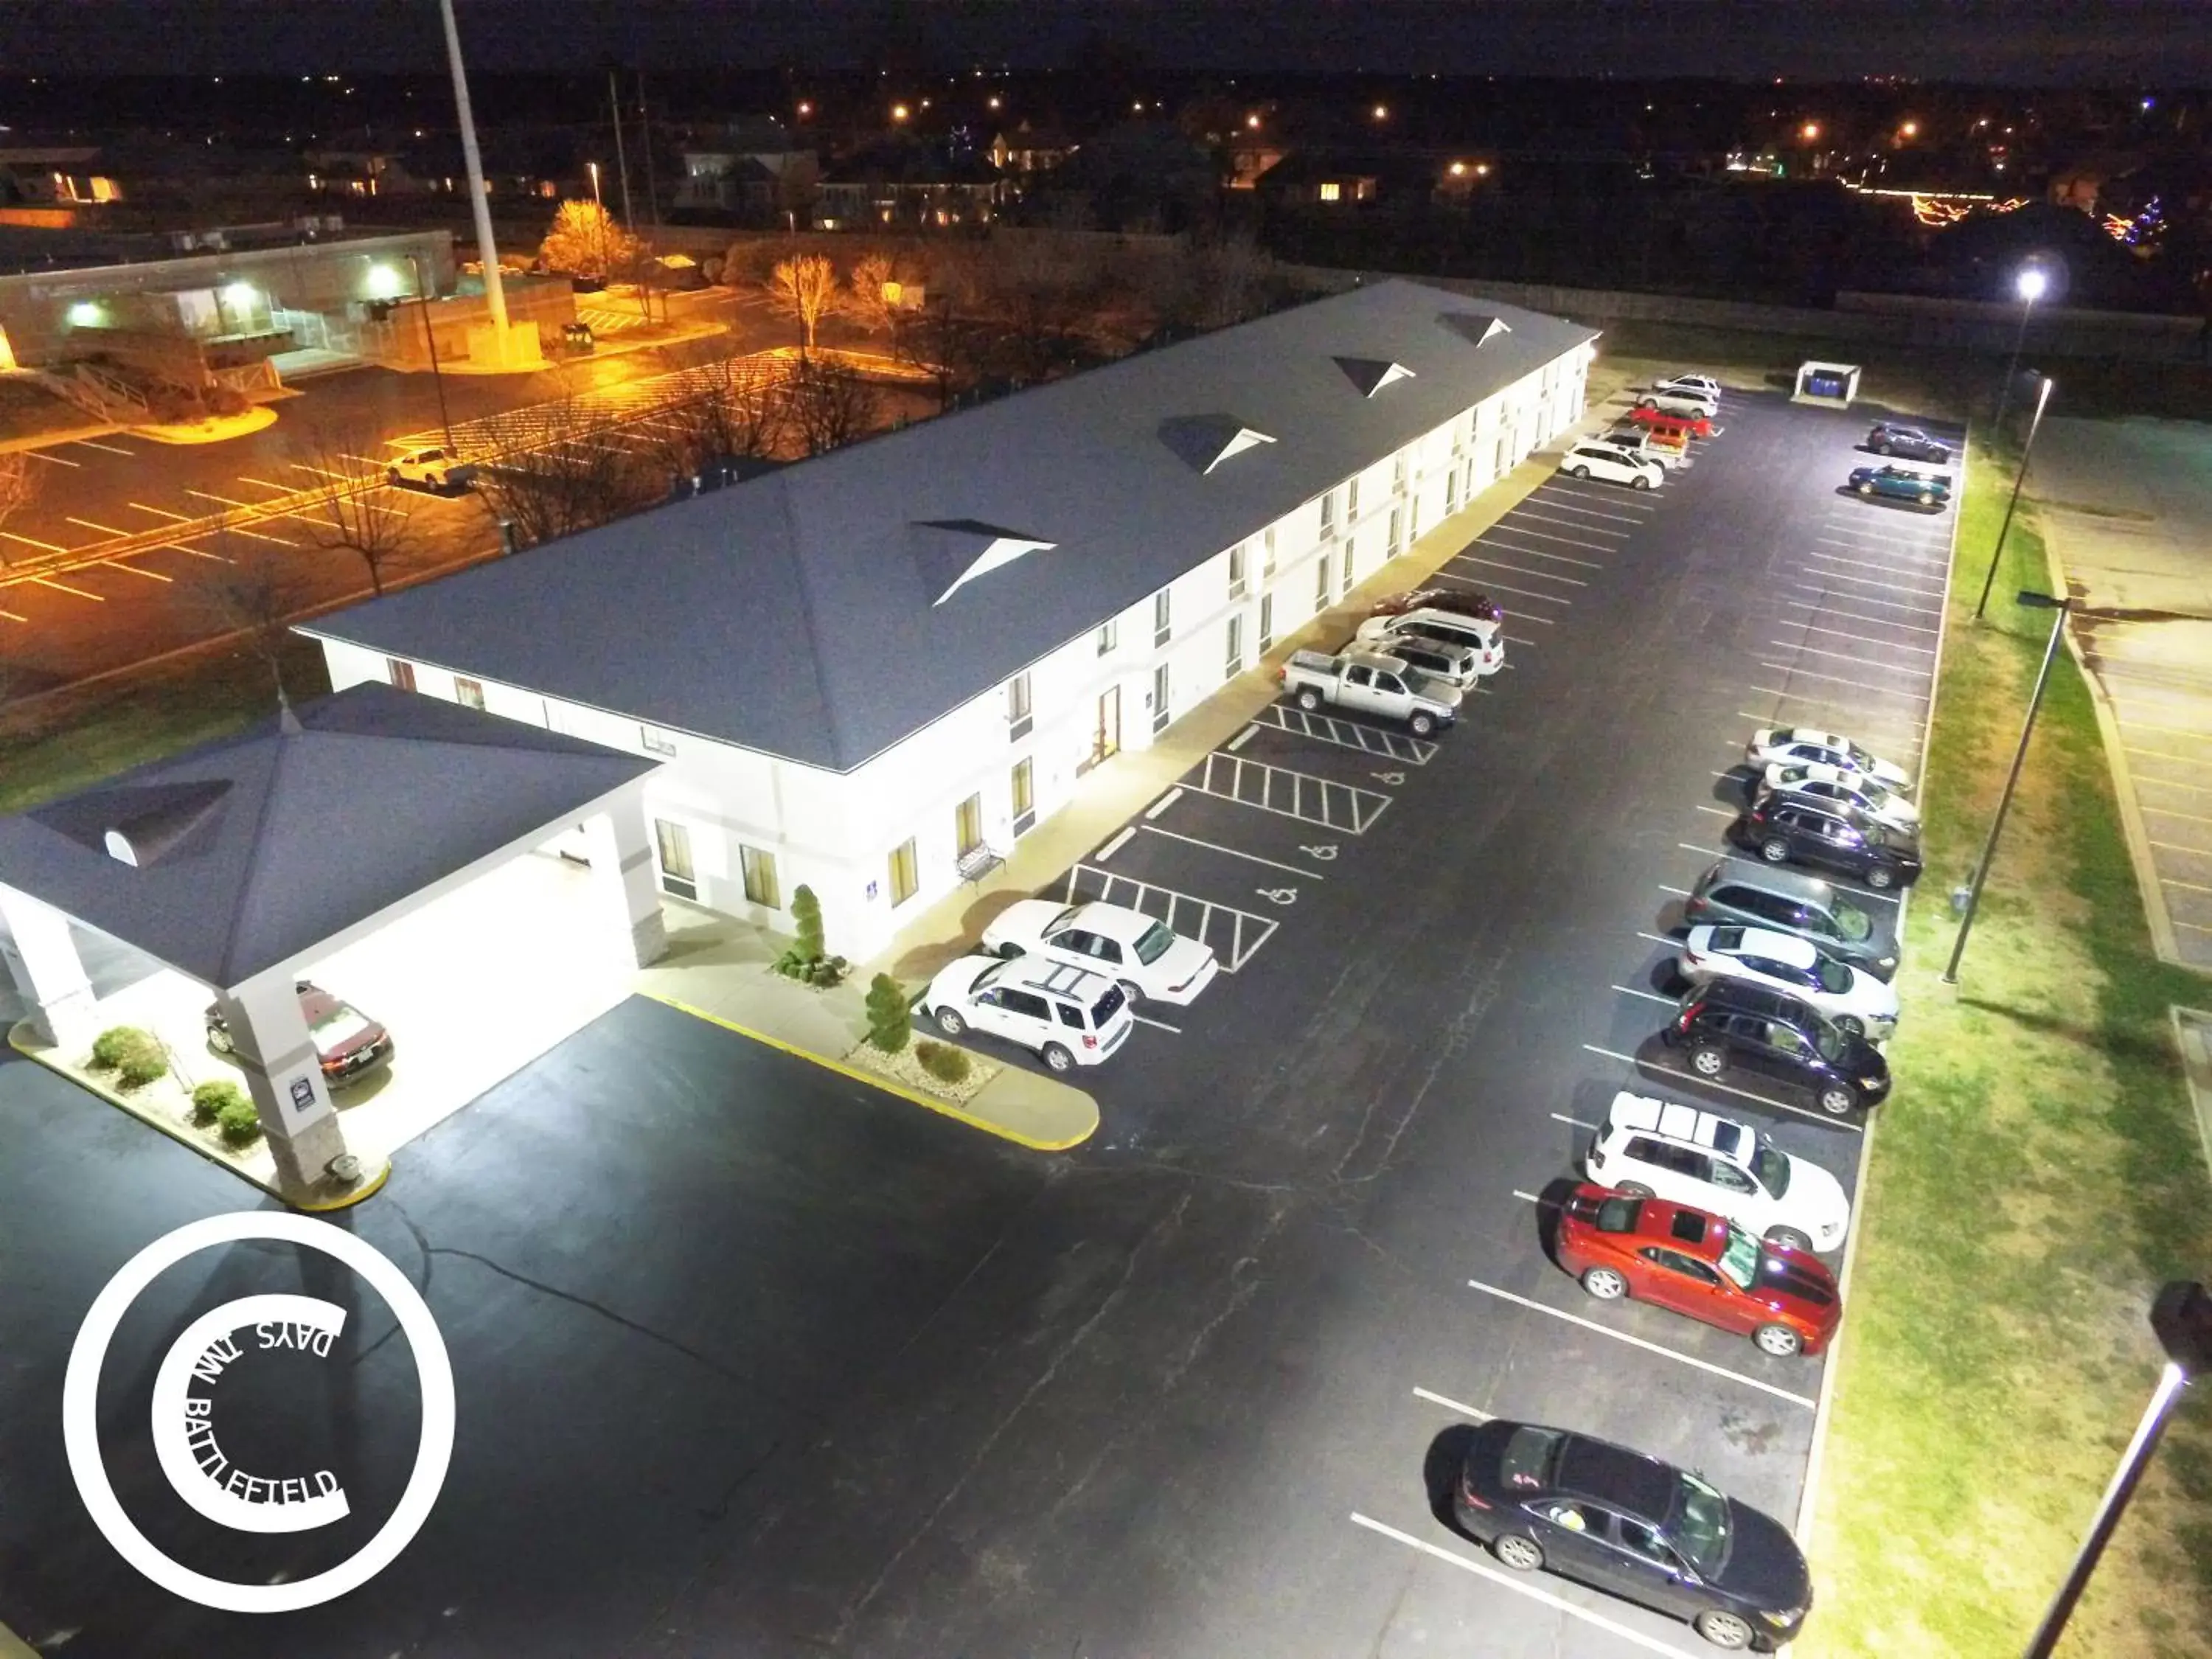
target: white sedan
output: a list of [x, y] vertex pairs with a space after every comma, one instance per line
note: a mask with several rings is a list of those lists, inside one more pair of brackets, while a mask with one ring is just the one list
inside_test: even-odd
[[1032, 899], [1014, 903], [984, 930], [981, 941], [984, 950], [1006, 958], [1030, 954], [1111, 978], [1135, 997], [1179, 1006], [1189, 1004], [1215, 977], [1218, 966], [1214, 952], [1206, 944], [1178, 935], [1162, 922], [1138, 910], [1102, 902], [1066, 906], [1053, 901]]
[[1904, 769], [1875, 756], [1845, 736], [1800, 726], [1757, 729], [1745, 752], [1747, 763], [1762, 770], [1771, 765], [1820, 764], [1834, 767], [1844, 772], [1862, 775], [1898, 793], [1910, 790], [1911, 780]]
[[1717, 414], [1717, 399], [1695, 393], [1665, 390], [1656, 387], [1638, 396], [1635, 402], [1637, 407], [1688, 418], [1702, 417], [1710, 420]]
[[1657, 489], [1664, 481], [1664, 471], [1654, 462], [1626, 454], [1616, 448], [1595, 441], [1577, 442], [1561, 459], [1559, 470], [1572, 477], [1587, 480], [1593, 477], [1639, 489]]
[[1829, 763], [1772, 763], [1766, 767], [1758, 791], [1759, 799], [1773, 793], [1791, 794], [1854, 807], [1874, 822], [1909, 834], [1917, 832], [1921, 817], [1916, 805], [1864, 774], [1845, 770]]
[[1900, 1006], [1897, 990], [1867, 973], [1823, 952], [1808, 940], [1771, 931], [1741, 926], [1708, 924], [1691, 928], [1678, 965], [1684, 977], [1698, 986], [1717, 979], [1739, 980], [1788, 993], [1803, 1000], [1839, 1028], [1877, 1041], [1885, 1040], [1894, 1032]]
[[1697, 374], [1680, 374], [1656, 382], [1651, 389], [1655, 392], [1671, 393], [1698, 398], [1717, 404], [1722, 394], [1721, 384], [1712, 376]]
[[438, 447], [415, 450], [390, 459], [386, 464], [387, 482], [394, 485], [407, 483], [434, 490], [459, 489], [474, 477], [477, 469]]

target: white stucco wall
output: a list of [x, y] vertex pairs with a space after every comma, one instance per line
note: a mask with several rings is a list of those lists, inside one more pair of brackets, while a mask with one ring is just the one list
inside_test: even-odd
[[[1589, 351], [1580, 349], [1362, 470], [1354, 479], [1343, 479], [1244, 541], [1244, 589], [1232, 598], [1226, 548], [1170, 584], [1168, 638], [1155, 644], [1155, 599], [1149, 597], [1115, 618], [1113, 647], [1102, 653], [1096, 632], [1066, 642], [1029, 666], [1029, 728], [1013, 732], [1007, 684], [996, 686], [843, 775], [684, 733], [647, 730], [634, 720], [483, 679], [485, 709], [664, 761], [646, 789], [647, 814], [688, 830], [699, 903], [785, 930], [791, 894], [804, 883], [821, 899], [830, 949], [859, 959], [877, 952], [899, 927], [957, 886], [957, 811], [962, 801], [979, 796], [983, 844], [1003, 856], [1014, 846], [1012, 769], [1028, 760], [1037, 823], [1066, 805], [1098, 746], [1101, 697], [1119, 692], [1118, 750], [1141, 750], [1154, 741], [1156, 670], [1169, 670], [1168, 725], [1192, 710], [1227, 683], [1227, 624], [1239, 617], [1244, 671], [1259, 663], [1261, 603], [1272, 594], [1272, 638], [1283, 640], [1581, 416]], [[355, 646], [324, 641], [333, 689], [392, 676], [387, 658]], [[740, 850], [746, 846], [774, 854], [780, 904], [773, 909], [748, 902], [742, 885]], [[891, 902], [892, 853], [911, 839], [918, 889], [901, 904]], [[454, 699], [454, 672], [417, 663], [416, 690]], [[1332, 501], [1332, 530], [1323, 534], [1323, 500]], [[1326, 593], [1318, 591], [1322, 560], [1328, 560]]]

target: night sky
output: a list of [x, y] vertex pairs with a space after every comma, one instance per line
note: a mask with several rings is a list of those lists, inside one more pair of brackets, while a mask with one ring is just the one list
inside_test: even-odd
[[[2176, 85], [2212, 82], [2212, 0], [459, 0], [463, 36], [472, 62], [489, 70], [572, 70], [612, 53], [647, 67], [771, 64], [851, 64], [882, 38], [886, 18], [942, 59], [1054, 65], [1094, 31], [1142, 46], [1164, 68], [1764, 76], [1819, 80], [1895, 74], [1920, 79]], [[0, 0], [0, 73], [372, 73], [435, 69], [440, 36], [432, 0]]]

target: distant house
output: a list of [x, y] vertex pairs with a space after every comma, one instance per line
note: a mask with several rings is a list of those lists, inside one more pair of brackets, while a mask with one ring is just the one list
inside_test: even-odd
[[430, 188], [409, 170], [403, 157], [395, 152], [373, 149], [333, 149], [307, 150], [301, 158], [307, 170], [308, 191], [316, 195], [365, 198], [417, 195]]
[[73, 206], [121, 200], [124, 193], [113, 176], [102, 165], [102, 150], [96, 146], [0, 148], [0, 206]]
[[1368, 157], [1344, 156], [1321, 150], [1300, 149], [1286, 155], [1259, 179], [1255, 187], [1272, 206], [1348, 209], [1379, 199], [1384, 169]]
[[1066, 134], [1051, 129], [1036, 129], [1025, 120], [1014, 129], [1001, 131], [992, 137], [989, 152], [993, 164], [1002, 173], [1024, 178], [1057, 167], [1076, 152], [1077, 143]]
[[821, 177], [814, 221], [822, 228], [897, 226], [916, 227], [987, 223], [996, 218], [1008, 186], [1003, 176], [985, 160], [954, 156], [936, 147], [912, 140], [895, 139], [872, 145], [833, 164]]
[[763, 216], [806, 207], [820, 173], [819, 158], [811, 143], [803, 140], [772, 116], [746, 117], [702, 132], [678, 149], [682, 173], [673, 199], [678, 210]]

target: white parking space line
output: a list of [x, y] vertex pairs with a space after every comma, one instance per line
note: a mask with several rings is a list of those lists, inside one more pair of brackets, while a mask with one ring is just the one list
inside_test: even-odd
[[[1579, 537], [1573, 537], [1517, 526], [1510, 527], [1512, 533], [1533, 539], [1540, 539], [1582, 547], [1592, 550], [1615, 551], [1619, 550]], [[1485, 532], [1486, 538], [1496, 532]]]
[[[1929, 700], [1925, 695], [1844, 677], [1826, 674], [1789, 665], [1764, 660], [1759, 665], [1781, 673], [1851, 686], [1857, 689], [1907, 699], [1923, 704]], [[1879, 664], [1869, 666], [1882, 667]]]
[[101, 562], [104, 566], [165, 583], [173, 583], [174, 578], [161, 573], [139, 568], [118, 559], [107, 559]]
[[1363, 835], [1391, 804], [1392, 797], [1383, 793], [1213, 750], [1206, 757], [1196, 781], [1183, 787], [1237, 804], [1354, 836]]
[[[2188, 790], [2193, 793], [2212, 793], [2212, 785], [2192, 783], [2175, 779], [2150, 777], [2147, 775], [2138, 775], [2136, 781], [2158, 787]], [[2142, 757], [2171, 760], [2186, 764], [2199, 763], [2188, 762], [2179, 757], [2155, 755], [2149, 751], [2124, 745], [2124, 752]]]
[[[37, 459], [73, 469], [82, 467], [84, 464], [81, 462], [66, 459], [40, 450], [32, 450], [25, 452]], [[19, 621], [24, 619], [17, 617]]]
[[288, 463], [293, 469], [310, 472], [331, 479], [350, 482], [361, 475], [351, 474], [303, 463], [293, 462]]
[[1512, 1195], [1525, 1201], [1534, 1204], [1541, 1205], [1545, 1200], [1538, 1194], [1528, 1192], [1523, 1189], [1511, 1189]]
[[1655, 943], [1679, 950], [1684, 942], [1681, 939], [1654, 934], [1643, 930], [1636, 930], [1637, 937]]
[[1161, 830], [1149, 823], [1133, 827], [1147, 834], [1159, 836], [1288, 872], [1305, 879], [1322, 881], [1327, 878], [1318, 872], [1283, 862], [1177, 832]]
[[1486, 578], [1480, 579], [1463, 575], [1447, 570], [1441, 570], [1435, 574], [1443, 580], [1462, 582], [1485, 592], [1503, 592], [1526, 598], [1571, 607], [1573, 601], [1563, 597], [1496, 582]]
[[[1846, 715], [1861, 740], [1896, 753], [1917, 754], [1918, 740], [1903, 736], [1885, 724], [1869, 724], [1863, 709], [1828, 697], [1809, 696], [1749, 683], [1746, 689], [1789, 702], [1830, 710]], [[1778, 718], [1771, 714], [1751, 714], [1739, 710], [1740, 716], [1765, 724]]]
[[1832, 533], [1815, 535], [1815, 542], [1870, 552], [1884, 547], [1900, 549], [1920, 562], [1940, 563], [1946, 546], [1942, 543], [1904, 538], [1832, 522], [1821, 527]]
[[76, 550], [39, 540], [11, 532], [0, 532], [0, 539], [5, 539], [44, 550], [59, 553], [68, 553]]
[[[1933, 657], [1936, 653], [1934, 648], [1919, 647], [1906, 642], [1890, 641], [1844, 630], [1826, 628], [1809, 623], [1791, 623], [1787, 624], [1805, 632], [1876, 645], [1887, 649], [1905, 651]], [[1785, 644], [1784, 641], [1777, 640], [1771, 643]], [[1925, 672], [1923, 666], [1913, 672]], [[1853, 653], [1857, 657], [1864, 653]]]
[[81, 447], [133, 459], [137, 458], [137, 453], [126, 448], [88, 440], [74, 440], [70, 441]]
[[1547, 1115], [1554, 1120], [1571, 1126], [1595, 1131], [1600, 1126], [1563, 1114], [1554, 1112]]
[[1124, 828], [1094, 854], [1094, 859], [1102, 863], [1107, 861], [1119, 851], [1134, 836], [1135, 830], [1133, 826]]
[[[1840, 582], [1851, 584], [1854, 587], [1871, 587], [1887, 592], [1912, 595], [1918, 599], [1942, 598], [1942, 590], [1892, 582], [1834, 571], [1816, 570], [1805, 573], [1820, 576], [1824, 585]], [[1933, 615], [1940, 615], [1940, 606], [1913, 605], [1909, 607]]]
[[[1732, 819], [1740, 815], [1736, 811], [1721, 806], [1700, 803], [1696, 809], [1707, 814]], [[1730, 776], [1729, 773], [1715, 773], [1716, 777]]]
[[126, 536], [132, 532], [72, 516], [65, 518], [65, 522], [92, 529], [101, 533], [117, 536]]
[[2182, 844], [2153, 839], [2148, 839], [2148, 845], [2164, 849], [2200, 855], [2212, 856], [2212, 849], [2197, 848]]
[[[1247, 733], [1264, 726], [1298, 736], [1414, 765], [1426, 765], [1440, 750], [1437, 743], [1373, 727], [1350, 720], [1297, 708], [1293, 705], [1274, 704], [1261, 711]], [[1232, 753], [1243, 740], [1242, 737], [1227, 746]]]
[[1533, 579], [1547, 580], [1578, 587], [1588, 587], [1588, 580], [1557, 574], [1539, 569], [1528, 569], [1519, 566], [1478, 557], [1464, 553], [1455, 556], [1454, 562], [1462, 562], [1511, 572]]
[[1895, 665], [1875, 659], [1867, 653], [1841, 652], [1777, 638], [1769, 640], [1770, 646], [1806, 655], [1833, 659], [1871, 670], [1925, 677], [1929, 671], [1928, 665]]
[[[1647, 505], [1632, 497], [1615, 493], [1602, 493], [1560, 483], [1540, 487], [1530, 498], [1547, 505], [1632, 524], [1639, 522], [1635, 513], [1618, 509], [1633, 508], [1647, 516], [1656, 504]], [[1581, 502], [1599, 502], [1602, 506], [1583, 506]]]
[[191, 522], [191, 518], [187, 515], [134, 501], [126, 503], [132, 508], [179, 522]]
[[295, 486], [272, 483], [246, 475], [238, 475], [239, 482], [276, 491], [282, 495], [290, 495], [297, 493]]
[[1887, 541], [1933, 553], [1948, 546], [1947, 538], [1911, 532], [1905, 527], [1869, 526], [1856, 520], [1831, 512], [1822, 515], [1821, 527], [1841, 533]]
[[1669, 1006], [1678, 1006], [1678, 1000], [1645, 990], [1614, 983], [1609, 988], [1615, 992]]
[[1645, 1635], [1600, 1613], [1581, 1607], [1519, 1576], [1437, 1546], [1355, 1511], [1349, 1516], [1352, 1523], [1509, 1589], [1541, 1605], [1584, 1622], [1649, 1651], [1678, 1659], [1692, 1659], [1682, 1650]]
[[1715, 1079], [1700, 1079], [1679, 1068], [1655, 1062], [1640, 1061], [1634, 1056], [1585, 1042], [1582, 1046], [1588, 1051], [1623, 1062], [1639, 1070], [1648, 1069], [1708, 1088], [1721, 1090], [1772, 1110], [1786, 1111], [1854, 1133], [1863, 1133], [1863, 1127], [1845, 1118], [1834, 1117], [1824, 1112], [1782, 1101]]
[[2149, 731], [2185, 738], [2202, 742], [2212, 742], [2212, 732], [2199, 728], [2174, 726], [2132, 719], [2123, 714], [2116, 714], [2116, 722], [2124, 730]]
[[104, 595], [70, 586], [56, 580], [41, 576], [34, 576], [28, 579], [33, 583], [57, 591], [94, 602], [106, 602]]
[[161, 544], [162, 547], [213, 562], [230, 563], [235, 562], [221, 554], [191, 546], [180, 541]]
[[1147, 822], [1154, 821], [1182, 798], [1183, 791], [1179, 786], [1171, 788], [1145, 811], [1143, 816]]
[[[1792, 584], [1801, 590], [1821, 594], [1826, 597], [1847, 599], [1856, 603], [1931, 616], [1942, 616], [1941, 607], [1886, 599], [1854, 592], [1838, 593], [1825, 584], [1799, 582]], [[1858, 579], [1837, 576], [1834, 580], [1858, 582]], [[1882, 586], [1887, 585], [1880, 583], [1866, 583], [1859, 585]]]
[[1809, 1410], [1817, 1407], [1816, 1400], [1729, 1369], [1497, 1287], [1469, 1279], [1468, 1285], [1490, 1296], [1540, 1313], [1638, 1348], [1800, 1405]]
[[1125, 904], [1163, 921], [1176, 933], [1211, 945], [1223, 972], [1235, 975], [1267, 941], [1280, 926], [1273, 919], [1206, 901], [1185, 893], [1078, 864], [1069, 870], [1063, 902], [1071, 904], [1093, 900]]
[[2173, 810], [2139, 805], [2139, 810], [2148, 814], [2183, 819], [2189, 822], [2212, 824], [2212, 816], [2188, 813]]
[[[1875, 561], [1851, 558], [1842, 555], [1814, 552], [1803, 556], [1808, 561], [1849, 566], [1859, 569], [1881, 569], [1893, 575], [1922, 574], [1914, 572], [1900, 572], [1896, 565]], [[1940, 581], [1931, 587], [1907, 582], [1887, 584], [1897, 587], [1899, 591], [1919, 591], [1935, 597], [1940, 597], [1942, 590]]]
[[1550, 551], [1485, 538], [1473, 544], [1487, 550], [1507, 551], [1523, 557], [1533, 556], [1590, 570], [1602, 570], [1608, 568], [1601, 562], [1559, 554]]
[[1411, 1390], [1414, 1396], [1470, 1419], [1478, 1423], [1486, 1423], [1493, 1419], [1495, 1415], [1441, 1395], [1417, 1386]]
[[1259, 727], [1255, 723], [1246, 726], [1224, 747], [1227, 752], [1234, 753], [1241, 750], [1258, 732]]
[[1802, 610], [1818, 615], [1852, 620], [1933, 635], [1940, 635], [1941, 629], [1841, 610], [1831, 605], [1786, 600], [1783, 602], [1785, 608]]
[[28, 619], [21, 615], [0, 608], [0, 618], [20, 623], [27, 623]]
[[1656, 884], [1662, 891], [1676, 896], [1685, 897], [1690, 896], [1690, 890], [1663, 884]]
[[1130, 1018], [1135, 1023], [1176, 1035], [1182, 1035], [1182, 1029], [1133, 1012]]
[[[1516, 519], [1532, 519], [1542, 523], [1577, 530], [1587, 535], [1601, 536], [1620, 541], [1627, 539], [1632, 532], [1608, 529], [1602, 526], [1585, 523], [1579, 520], [1556, 517], [1525, 507], [1516, 507], [1501, 515], [1500, 523]], [[1557, 503], [1564, 511], [1580, 511], [1568, 503]], [[1600, 550], [1614, 550], [1602, 546]]]

